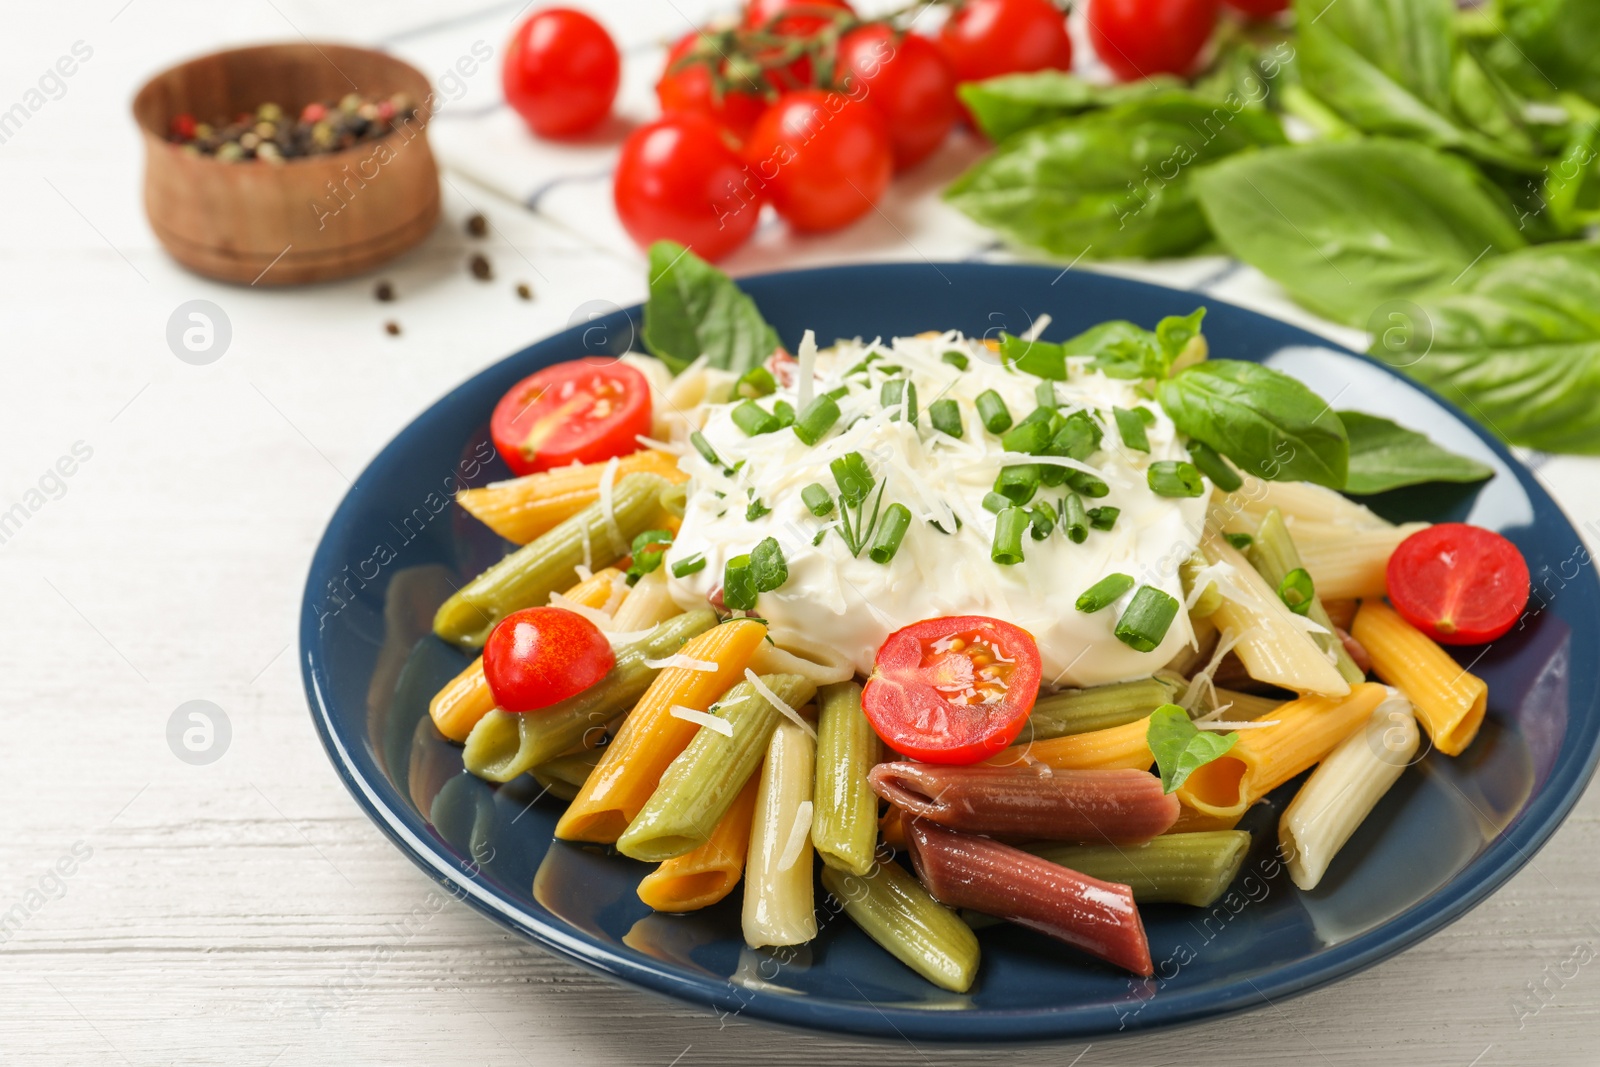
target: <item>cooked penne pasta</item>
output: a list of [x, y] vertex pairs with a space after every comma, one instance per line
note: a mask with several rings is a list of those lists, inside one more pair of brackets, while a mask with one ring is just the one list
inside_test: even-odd
[[936, 901], [918, 881], [892, 861], [875, 865], [866, 875], [856, 875], [824, 865], [820, 877], [829, 894], [843, 906], [845, 912], [872, 940], [935, 986], [958, 993], [967, 991], [975, 980], [980, 954], [979, 943], [971, 928], [953, 911]]
[[810, 834], [816, 747], [808, 733], [798, 724], [785, 720], [777, 724], [766, 749], [752, 827], [742, 912], [742, 926], [745, 942], [754, 948], [805, 943], [816, 936], [817, 924], [812, 891], [814, 863]]
[[1234, 813], [1219, 815], [1200, 811], [1182, 803], [1180, 798], [1180, 815], [1166, 834], [1171, 835], [1230, 830], [1234, 829], [1241, 820], [1248, 809], [1242, 809]]
[[1429, 525], [1424, 523], [1410, 523], [1402, 526], [1372, 529], [1338, 530], [1330, 537], [1309, 537], [1299, 528], [1294, 529], [1297, 545], [1303, 563], [1320, 595], [1329, 600], [1381, 597], [1386, 593], [1386, 570], [1388, 559], [1403, 540]]
[[633, 586], [613, 615], [614, 632], [625, 634], [648, 629], [673, 616], [681, 610], [672, 599], [668, 587], [665, 568], [658, 568], [644, 576]]
[[1039, 697], [1018, 740], [1023, 743], [1114, 728], [1146, 717], [1158, 707], [1171, 701], [1176, 694], [1176, 686], [1162, 679], [1150, 678], [1083, 689], [1070, 689]]
[[813, 814], [811, 836], [813, 845], [825, 863], [856, 874], [865, 874], [873, 862], [878, 830], [877, 799], [868, 781], [868, 774], [881, 758], [883, 746], [861, 709], [861, 687], [851, 681], [825, 686], [818, 693], [818, 732]]
[[[560, 467], [479, 488], [461, 490], [455, 499], [463, 508], [502, 537], [517, 544], [526, 544], [599, 500], [599, 487], [607, 464], [602, 462], [576, 466]], [[683, 482], [688, 477], [678, 470], [677, 457], [655, 450], [644, 450], [619, 458], [616, 478], [639, 472], [652, 473], [673, 482]]]
[[741, 880], [749, 847], [752, 822], [760, 779], [759, 772], [752, 775], [704, 844], [680, 856], [666, 860], [641, 880], [637, 890], [639, 898], [654, 910], [667, 912], [686, 912], [704, 908], [723, 900]]
[[[742, 675], [751, 656], [766, 635], [766, 628], [758, 622], [740, 619], [717, 626], [682, 646], [683, 656], [717, 664], [715, 672], [674, 666], [663, 669], [644, 693], [606, 750], [606, 755], [558, 823], [555, 836], [564, 839], [612, 843], [618, 839], [650, 799], [667, 768], [702, 728], [695, 723], [673, 715], [675, 705], [702, 713]], [[703, 841], [704, 837], [675, 852], [651, 857], [658, 860], [686, 851]], [[745, 777], [738, 778], [722, 807], [730, 803]], [[703, 829], [707, 835], [717, 821], [713, 818]]]
[[1363, 725], [1331, 751], [1296, 794], [1279, 821], [1280, 853], [1286, 857], [1290, 876], [1299, 888], [1309, 890], [1318, 886], [1331, 861], [1411, 761], [1419, 745], [1419, 733], [1410, 701], [1392, 689]]
[[1371, 600], [1363, 602], [1353, 624], [1352, 635], [1366, 648], [1378, 678], [1402, 691], [1414, 706], [1416, 714], [1438, 751], [1456, 757], [1470, 745], [1482, 724], [1487, 704], [1487, 686], [1483, 681], [1460, 666], [1448, 653], [1382, 602]]
[[1180, 903], [1207, 908], [1227, 891], [1243, 865], [1251, 843], [1250, 833], [1228, 829], [1208, 832], [1169, 833], [1134, 846], [1050, 844], [1030, 846], [1027, 850], [1044, 859], [1102, 881], [1129, 885], [1137, 903]]
[[529, 772], [548, 794], [567, 801], [572, 800], [602, 755], [598, 749], [591, 748], [582, 752], [560, 757], [534, 767]]
[[1230, 721], [1251, 720], [1267, 718], [1286, 703], [1285, 701], [1241, 691], [1219, 687], [1215, 689], [1216, 707], [1227, 706], [1221, 717]]
[[1208, 530], [1201, 547], [1211, 562], [1228, 564], [1230, 571], [1222, 603], [1213, 616], [1219, 627], [1231, 631], [1237, 640], [1233, 650], [1253, 679], [1299, 692], [1339, 696], [1349, 693], [1350, 686], [1311, 638], [1300, 617], [1294, 615], [1279, 597], [1276, 588], [1268, 584], [1243, 556], [1218, 533]]
[[1242, 488], [1230, 494], [1218, 494], [1217, 508], [1229, 513], [1251, 515], [1251, 521], [1243, 527], [1227, 526], [1245, 533], [1272, 509], [1280, 510], [1296, 531], [1303, 522], [1359, 528], [1382, 528], [1392, 525], [1375, 513], [1336, 491], [1307, 482], [1267, 481], [1245, 473]]
[[[1278, 509], [1273, 507], [1260, 522], [1247, 553], [1248, 560], [1270, 587], [1276, 588], [1292, 572], [1303, 567], [1301, 557]], [[1321, 601], [1313, 580], [1313, 592], [1304, 616], [1323, 628], [1324, 632], [1309, 634], [1312, 640], [1332, 662], [1346, 682], [1353, 685], [1365, 681], [1365, 674], [1350, 656], [1339, 636], [1334, 631], [1333, 624]]]
[[794, 674], [805, 678], [817, 687], [848, 681], [855, 676], [854, 666], [836, 651], [808, 642], [795, 640], [791, 634], [775, 638], [777, 643], [765, 642], [752, 658], [750, 667], [759, 674]]
[[1039, 763], [1055, 769], [1074, 770], [1127, 768], [1138, 770], [1148, 769], [1154, 761], [1147, 739], [1149, 720], [1147, 716], [1121, 726], [1018, 744], [1004, 750], [983, 762], [995, 766], [1017, 766]]
[[1238, 732], [1236, 742], [1226, 754], [1196, 769], [1176, 791], [1182, 803], [1204, 813], [1225, 817], [1240, 814], [1254, 802], [1319, 761], [1367, 718], [1386, 695], [1385, 686], [1363, 682], [1344, 697], [1307, 696], [1284, 704], [1272, 713], [1277, 724]]

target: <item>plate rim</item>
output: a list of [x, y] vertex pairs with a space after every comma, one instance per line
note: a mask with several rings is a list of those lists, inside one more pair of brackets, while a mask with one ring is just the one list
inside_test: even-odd
[[[303, 684], [313, 723], [330, 762], [360, 808], [400, 850], [447, 891], [499, 925], [578, 965], [653, 993], [782, 1026], [863, 1038], [919, 1040], [953, 1045], [1050, 1043], [1152, 1031], [1224, 1017], [1302, 994], [1360, 972], [1421, 942], [1478, 906], [1530, 862], [1570, 815], [1600, 763], [1600, 688], [1589, 697], [1587, 715], [1569, 727], [1542, 791], [1471, 862], [1479, 874], [1464, 884], [1460, 874], [1397, 915], [1307, 959], [1275, 968], [1258, 977], [1243, 974], [1220, 988], [1173, 993], [1148, 999], [1120, 1027], [1104, 1018], [1104, 1005], [1089, 1011], [1075, 1004], [1053, 1009], [935, 1011], [746, 989], [642, 954], [623, 952], [584, 931], [532, 915], [479, 871], [464, 869], [421, 838], [360, 773], [339, 736], [320, 685], [324, 666], [316, 651], [315, 580], [329, 568], [335, 531], [350, 520], [358, 490], [393, 446], [484, 377], [594, 324], [585, 323], [554, 332], [477, 370], [418, 412], [374, 454], [329, 516], [310, 560], [300, 608], [299, 649]], [[1439, 393], [1382, 362], [1286, 320], [1206, 294], [1106, 273], [1085, 271], [1099, 284], [1190, 297], [1262, 318], [1303, 335], [1303, 342], [1382, 369], [1443, 407], [1495, 453], [1523, 488], [1533, 508], [1533, 526], [1552, 512], [1584, 544], [1568, 515], [1509, 448]], [[794, 277], [890, 271], [1055, 273], [1048, 265], [982, 262], [893, 261], [841, 264], [756, 274], [733, 279], [743, 289], [750, 283], [777, 284]], [[643, 304], [635, 304], [607, 316], [626, 315], [636, 334]], [[1600, 578], [1591, 571], [1586, 584], [1600, 594]], [[1585, 742], [1581, 755], [1570, 752], [1574, 741]]]

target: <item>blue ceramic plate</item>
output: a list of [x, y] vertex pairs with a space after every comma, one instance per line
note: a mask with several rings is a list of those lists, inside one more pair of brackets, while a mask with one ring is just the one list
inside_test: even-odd
[[[431, 695], [469, 660], [428, 634], [432, 613], [452, 588], [503, 555], [508, 546], [448, 502], [455, 489], [507, 476], [486, 440], [489, 414], [501, 394], [524, 375], [555, 362], [627, 350], [639, 323], [639, 308], [616, 313], [531, 346], [470, 379], [407, 426], [358, 479], [332, 519], [310, 566], [300, 643], [311, 714], [331, 759], [360, 805], [405, 854], [492, 920], [568, 958], [640, 986], [745, 1017], [844, 1033], [980, 1043], [1082, 1038], [1191, 1021], [1254, 1007], [1328, 983], [1403, 950], [1467, 912], [1527, 863], [1572, 807], [1595, 766], [1600, 728], [1600, 591], [1573, 527], [1525, 468], [1450, 406], [1381, 365], [1261, 315], [1211, 300], [1205, 330], [1215, 355], [1264, 361], [1302, 379], [1336, 405], [1392, 417], [1494, 467], [1497, 476], [1481, 486], [1408, 489], [1373, 502], [1391, 519], [1470, 520], [1509, 536], [1527, 556], [1537, 592], [1523, 625], [1486, 649], [1463, 650], [1490, 688], [1489, 715], [1476, 742], [1456, 760], [1430, 753], [1410, 768], [1342, 852], [1316, 892], [1297, 892], [1273, 858], [1277, 816], [1297, 785], [1286, 785], [1247, 818], [1257, 843], [1233, 891], [1209, 912], [1169, 905], [1142, 908], [1158, 976], [1138, 980], [1011, 926], [983, 930], [981, 975], [969, 995], [947, 994], [922, 981], [828, 908], [819, 888], [820, 937], [785, 955], [746, 949], [740, 936], [738, 894], [701, 914], [654, 915], [634, 894], [647, 867], [601, 849], [551, 841], [560, 805], [527, 779], [497, 788], [463, 773], [458, 748], [437, 736], [425, 711]], [[808, 326], [822, 339], [906, 335], [930, 329], [1019, 332], [1044, 312], [1053, 318], [1045, 337], [1060, 340], [1104, 319], [1125, 318], [1147, 326], [1199, 304], [1197, 295], [1094, 274], [1023, 266], [898, 264], [845, 267], [755, 277], [742, 282], [792, 350]]]

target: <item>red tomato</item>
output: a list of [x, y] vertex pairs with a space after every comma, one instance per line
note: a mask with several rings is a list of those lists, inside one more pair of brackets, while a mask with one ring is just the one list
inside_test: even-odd
[[893, 170], [893, 155], [887, 126], [879, 113], [864, 103], [842, 95], [818, 90], [804, 90], [784, 94], [761, 118], [745, 148], [745, 159], [780, 215], [797, 230], [817, 232], [838, 229], [871, 210], [888, 186]]
[[1292, 0], [1224, 0], [1229, 6], [1253, 18], [1269, 18], [1288, 9]]
[[[763, 31], [783, 37], [802, 39], [810, 38], [837, 21], [836, 16], [853, 14], [853, 9], [847, 0], [751, 0], [745, 11], [743, 22], [746, 29]], [[780, 91], [812, 87], [814, 79], [810, 57], [802, 56], [787, 64], [768, 69], [768, 75]]]
[[1180, 75], [1188, 74], [1210, 38], [1219, 16], [1219, 0], [1089, 0], [1085, 15], [1090, 42], [1100, 58], [1120, 80], [1131, 81], [1161, 73]]
[[614, 200], [618, 215], [631, 237], [643, 248], [662, 238], [684, 244], [704, 259], [716, 261], [742, 244], [756, 227], [762, 202], [742, 161], [726, 142], [718, 126], [699, 115], [675, 115], [636, 129], [623, 144], [614, 180]]
[[939, 45], [951, 61], [960, 82], [975, 81], [1006, 74], [1048, 69], [1071, 69], [1072, 48], [1063, 13], [1048, 0], [969, 0], [958, 7], [940, 31]]
[[[655, 89], [663, 114], [700, 114], [725, 129], [742, 143], [769, 104], [753, 84], [748, 92], [729, 87], [719, 94], [715, 83], [718, 76], [729, 78], [726, 58], [709, 45], [701, 45], [703, 37], [700, 31], [692, 31], [678, 41], [669, 53], [665, 70]], [[696, 58], [681, 66], [680, 62], [691, 56]], [[734, 75], [735, 84], [741, 84]]]
[[1477, 526], [1446, 522], [1415, 533], [1402, 542], [1390, 557], [1386, 573], [1389, 601], [1403, 618], [1436, 641], [1453, 645], [1480, 644], [1500, 637], [1514, 625], [1529, 600], [1529, 569], [1519, 550], [1506, 538]]
[[519, 26], [508, 43], [502, 69], [503, 90], [507, 101], [523, 118], [533, 132], [543, 137], [565, 137], [581, 134], [599, 125], [609, 115], [620, 80], [620, 56], [608, 32], [587, 14], [569, 9], [554, 8], [537, 12]]
[[522, 475], [576, 462], [588, 464], [637, 451], [636, 436], [651, 431], [651, 401], [648, 383], [639, 371], [618, 361], [595, 366], [581, 360], [557, 364], [540, 371], [518, 383], [498, 402], [491, 419], [491, 435], [495, 445], [515, 474]]
[[1033, 637], [1014, 625], [980, 615], [928, 619], [892, 633], [878, 651], [874, 671], [863, 692], [863, 709], [876, 732], [895, 751], [926, 762], [950, 764], [976, 763], [1004, 749], [1018, 736], [1036, 699], [1041, 675], [1040, 658]]
[[959, 116], [960, 104], [955, 92], [956, 78], [950, 62], [931, 40], [914, 34], [899, 34], [882, 23], [866, 25], [850, 32], [841, 39], [838, 52], [838, 74], [850, 95], [863, 99], [886, 119], [897, 169], [912, 167], [938, 148]]
[[509, 712], [522, 713], [540, 710], [580, 693], [602, 679], [616, 662], [609, 640], [591, 621], [574, 612], [556, 607], [536, 607], [513, 612], [495, 627], [484, 646], [483, 670], [498, 707]]

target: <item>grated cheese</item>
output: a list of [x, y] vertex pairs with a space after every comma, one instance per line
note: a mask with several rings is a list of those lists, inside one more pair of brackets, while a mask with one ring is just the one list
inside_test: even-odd
[[797, 411], [802, 411], [812, 402], [814, 387], [815, 363], [818, 350], [814, 330], [807, 329], [803, 337], [797, 353]]
[[745, 670], [745, 678], [760, 695], [794, 723], [801, 727], [813, 741], [817, 738], [816, 730], [792, 707], [776, 695], [748, 666]]
[[613, 497], [614, 485], [619, 463], [618, 457], [613, 456], [607, 463], [599, 484], [599, 505], [609, 534], [619, 553], [626, 553], [629, 547], [624, 540], [615, 515]]
[[669, 710], [671, 716], [693, 723], [728, 737], [734, 736], [732, 723], [716, 715], [674, 703]]
[[610, 630], [613, 624], [613, 618], [607, 613], [580, 603], [569, 598], [559, 593], [551, 593], [549, 605], [571, 611], [582, 616], [592, 622], [603, 631]]
[[719, 669], [719, 665], [713, 661], [698, 659], [680, 653], [657, 659], [648, 659], [644, 661], [646, 666], [652, 669], [661, 669], [669, 667], [674, 667], [710, 673], [714, 673]]
[[813, 821], [814, 808], [812, 800], [801, 801], [796, 810], [794, 821], [777, 864], [778, 871], [786, 871], [796, 863], [809, 840], [810, 829]]

